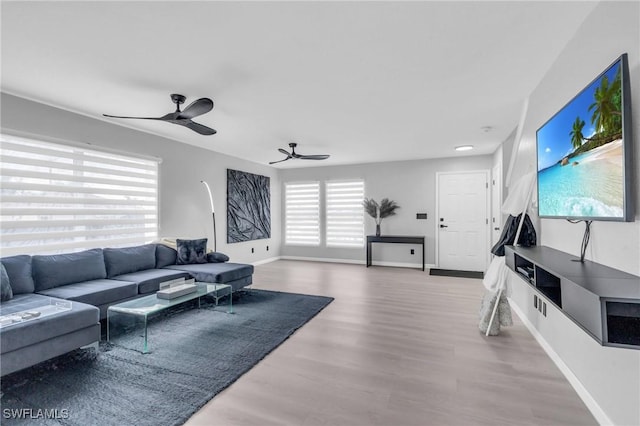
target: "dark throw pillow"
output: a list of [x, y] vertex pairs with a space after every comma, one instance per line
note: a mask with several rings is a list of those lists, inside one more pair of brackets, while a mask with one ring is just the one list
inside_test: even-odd
[[196, 264], [207, 263], [207, 255], [206, 251], [207, 247], [207, 239], [188, 240], [176, 239], [177, 251], [177, 255], [176, 264], [180, 265], [189, 264]]
[[13, 298], [13, 292], [10, 283], [9, 277], [5, 268], [3, 264], [0, 261], [0, 301], [4, 302], [9, 300]]
[[223, 263], [228, 261], [229, 260], [228, 256], [222, 253], [218, 252], [212, 252], [207, 254], [207, 259], [208, 263]]

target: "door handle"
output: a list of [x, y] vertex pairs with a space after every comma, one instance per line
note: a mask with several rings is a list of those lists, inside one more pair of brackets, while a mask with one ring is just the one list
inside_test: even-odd
[[440, 228], [446, 228], [449, 226], [441, 224], [440, 223]]
[[496, 230], [496, 231], [501, 229], [499, 227], [495, 227], [494, 230]]

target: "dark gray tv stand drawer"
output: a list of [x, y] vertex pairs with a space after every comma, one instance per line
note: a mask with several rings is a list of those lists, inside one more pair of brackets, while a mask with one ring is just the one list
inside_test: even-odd
[[544, 246], [526, 247], [505, 246], [506, 265], [592, 337], [602, 345], [640, 349], [640, 277], [590, 261], [580, 262], [578, 258], [561, 251]]

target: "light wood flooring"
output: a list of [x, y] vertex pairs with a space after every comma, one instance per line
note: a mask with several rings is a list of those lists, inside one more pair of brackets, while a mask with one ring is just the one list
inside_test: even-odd
[[483, 289], [481, 280], [430, 276], [425, 272], [410, 269], [281, 260], [256, 267], [253, 288], [332, 296], [334, 301], [256, 366], [206, 405], [186, 423], [191, 426], [200, 425], [592, 425], [597, 423], [564, 377], [516, 316], [514, 327], [504, 328], [499, 336], [488, 338], [478, 331], [478, 313]]

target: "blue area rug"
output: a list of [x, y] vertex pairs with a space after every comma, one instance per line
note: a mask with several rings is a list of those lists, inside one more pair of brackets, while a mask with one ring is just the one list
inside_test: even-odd
[[221, 300], [217, 308], [211, 303], [203, 303], [200, 309], [188, 306], [169, 311], [151, 320], [149, 327], [151, 353], [143, 354], [130, 348], [128, 340], [115, 344], [101, 342], [99, 350], [79, 350], [2, 378], [0, 424], [75, 425], [178, 425], [183, 423], [211, 399], [250, 369], [331, 302], [333, 298], [258, 290], [253, 290], [234, 297], [234, 316], [226, 313], [226, 299]]

